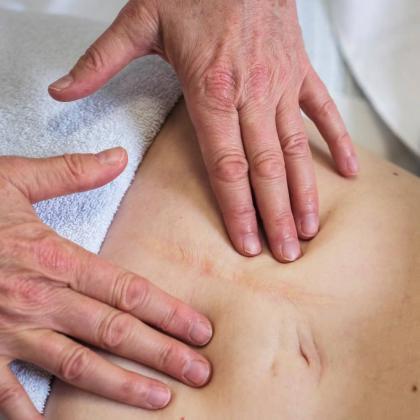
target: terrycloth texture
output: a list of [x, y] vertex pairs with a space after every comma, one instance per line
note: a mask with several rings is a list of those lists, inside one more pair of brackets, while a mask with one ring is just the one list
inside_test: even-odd
[[[9, 12], [2, 10], [0, 17], [0, 154], [41, 157], [73, 152], [94, 152], [119, 145], [128, 149], [129, 163], [125, 171], [117, 180], [98, 190], [51, 200], [38, 204], [36, 209], [42, 220], [63, 236], [94, 252], [98, 252], [115, 213], [126, 191], [145, 152], [181, 93], [176, 77], [167, 64], [157, 57], [148, 57], [132, 64], [106, 87], [92, 97], [72, 103], [57, 103], [47, 95], [47, 85], [66, 72], [84, 50], [104, 29], [104, 25], [74, 18]], [[25, 364], [15, 363], [13, 369], [31, 396], [38, 409], [42, 412], [49, 390], [50, 377]]]

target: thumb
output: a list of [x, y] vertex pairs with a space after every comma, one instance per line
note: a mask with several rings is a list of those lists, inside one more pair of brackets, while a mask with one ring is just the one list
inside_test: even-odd
[[58, 196], [95, 189], [108, 183], [121, 174], [127, 163], [127, 153], [123, 148], [119, 147], [96, 154], [69, 154], [50, 158], [38, 159], [14, 157], [2, 157], [0, 163], [0, 177], [7, 180], [20, 191], [33, 203]]
[[152, 53], [157, 43], [159, 20], [142, 2], [132, 1], [125, 6], [112, 24], [88, 49], [69, 73], [50, 85], [49, 92], [54, 99], [61, 101], [70, 101], [82, 98], [94, 93], [125, 67], [134, 59]]

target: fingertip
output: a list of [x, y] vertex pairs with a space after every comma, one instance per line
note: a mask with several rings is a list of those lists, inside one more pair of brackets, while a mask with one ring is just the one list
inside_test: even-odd
[[75, 90], [73, 84], [67, 88], [59, 90], [49, 87], [48, 90], [49, 95], [55, 100], [61, 102], [71, 102], [77, 100], [82, 99], [90, 95], [94, 91], [89, 90], [79, 91]]
[[304, 240], [309, 240], [316, 236], [319, 230], [319, 218], [318, 214], [314, 213], [311, 213], [304, 215], [299, 219], [298, 218], [297, 226], [299, 237]]
[[70, 73], [60, 78], [48, 86], [48, 94], [54, 99], [61, 102], [68, 102], [85, 98], [95, 92], [107, 82], [108, 78], [102, 75], [97, 75], [94, 77], [88, 74], [81, 75], [76, 64], [76, 67], [72, 69]]
[[213, 368], [212, 363], [208, 360], [207, 359], [208, 369], [208, 374], [207, 378], [203, 384], [199, 387], [204, 387], [208, 385], [212, 379], [213, 375]]
[[121, 147], [111, 148], [113, 149], [104, 150], [92, 156], [96, 164], [90, 168], [92, 176], [95, 179], [93, 187], [100, 186], [112, 181], [120, 175], [126, 168], [128, 161], [128, 156], [126, 150]]
[[48, 90], [53, 93], [60, 92], [69, 87], [74, 83], [74, 79], [71, 74], [68, 74], [60, 78], [51, 84], [49, 85]]
[[290, 263], [295, 261], [299, 259], [302, 255], [300, 244], [297, 238], [289, 238], [280, 243], [278, 246], [273, 249], [273, 254], [276, 259], [280, 262], [285, 263]]
[[262, 251], [262, 247], [260, 239], [257, 233], [250, 233], [246, 235], [245, 235], [242, 240], [242, 247], [239, 251], [244, 255], [250, 257], [256, 256], [260, 254]]
[[349, 155], [351, 156], [345, 156], [340, 159], [336, 159], [336, 163], [337, 169], [340, 174], [341, 175], [346, 178], [353, 178], [357, 176], [360, 170], [359, 165], [357, 158], [353, 155]]
[[182, 378], [184, 383], [193, 387], [197, 388], [201, 388], [205, 386], [210, 382], [212, 375], [212, 367], [210, 362], [206, 359], [194, 359], [187, 362], [184, 367], [182, 374]]
[[51, 97], [56, 100], [62, 102], [66, 102], [75, 100], [80, 99], [86, 96], [90, 93], [89, 91], [85, 92], [78, 92], [79, 89], [77, 85], [76, 80], [72, 74], [72, 72], [60, 78], [48, 86], [48, 92]]
[[359, 166], [358, 160], [356, 156], [352, 155], [353, 156], [348, 157], [346, 161], [346, 168], [348, 176], [352, 177], [356, 176], [359, 172], [360, 169]]
[[[172, 394], [169, 388], [162, 384], [157, 385], [153, 385], [149, 393], [147, 400], [148, 407], [146, 408], [157, 410], [162, 409], [168, 406], [172, 398]], [[143, 403], [141, 403], [141, 407], [143, 407]]]
[[128, 160], [128, 156], [126, 150], [122, 147], [119, 146], [114, 148], [108, 149], [95, 154], [97, 161], [102, 165], [115, 166], [119, 167], [123, 165], [126, 166]]
[[192, 324], [188, 334], [190, 342], [195, 345], [202, 347], [207, 345], [211, 340], [213, 336], [213, 328], [211, 322], [206, 319], [204, 320], [200, 320]]
[[80, 165], [84, 168], [82, 175], [78, 178], [79, 180], [77, 192], [89, 190], [94, 188], [98, 188], [109, 183], [121, 175], [127, 166], [128, 158], [126, 150], [121, 147], [114, 147], [116, 148], [107, 149], [95, 154], [76, 154], [73, 158], [71, 155], [67, 156], [67, 166], [76, 167], [78, 160]]

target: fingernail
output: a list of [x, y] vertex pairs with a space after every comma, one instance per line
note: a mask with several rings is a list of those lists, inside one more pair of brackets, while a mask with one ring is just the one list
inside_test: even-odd
[[60, 91], [67, 88], [72, 84], [74, 80], [72, 76], [69, 74], [62, 77], [50, 85], [49, 88], [50, 89], [57, 91]]
[[313, 237], [318, 231], [319, 227], [319, 223], [318, 216], [315, 214], [308, 214], [303, 217], [303, 218], [301, 222], [301, 233], [307, 237]]
[[261, 251], [261, 246], [260, 241], [257, 235], [255, 234], [248, 234], [244, 237], [243, 242], [243, 249], [246, 254], [254, 256], [260, 253]]
[[201, 321], [197, 321], [199, 322], [194, 323], [191, 328], [189, 333], [189, 337], [192, 342], [198, 345], [204, 345], [208, 343], [212, 337], [213, 331], [212, 333], [212, 328], [210, 324]]
[[353, 175], [355, 175], [358, 173], [359, 169], [359, 167], [357, 159], [355, 156], [351, 156], [347, 158], [347, 168], [349, 172]]
[[123, 160], [125, 155], [125, 151], [121, 148], [117, 148], [109, 149], [96, 154], [96, 157], [101, 164], [106, 165], [112, 165], [112, 166], [121, 164]]
[[153, 408], [162, 408], [166, 406], [169, 402], [171, 398], [171, 394], [169, 390], [167, 388], [158, 386], [153, 386], [150, 391], [148, 396], [147, 401]]
[[196, 386], [201, 386], [205, 384], [208, 380], [210, 373], [210, 368], [208, 364], [198, 360], [192, 360], [188, 362], [183, 371], [183, 375], [186, 380]]
[[290, 239], [283, 242], [282, 247], [282, 254], [284, 259], [291, 262], [294, 261], [300, 257], [301, 253], [300, 246], [299, 242], [295, 239]]

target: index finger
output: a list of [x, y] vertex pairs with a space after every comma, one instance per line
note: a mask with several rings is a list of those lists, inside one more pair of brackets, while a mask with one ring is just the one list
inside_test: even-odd
[[164, 292], [145, 278], [115, 265], [87, 251], [75, 244], [59, 237], [54, 234], [51, 238], [37, 241], [35, 253], [38, 257], [38, 268], [43, 275], [65, 283], [74, 290], [85, 295], [108, 304], [125, 312], [129, 313], [147, 323], [169, 334], [194, 345], [206, 345], [212, 337], [212, 327], [209, 320], [186, 304]]

